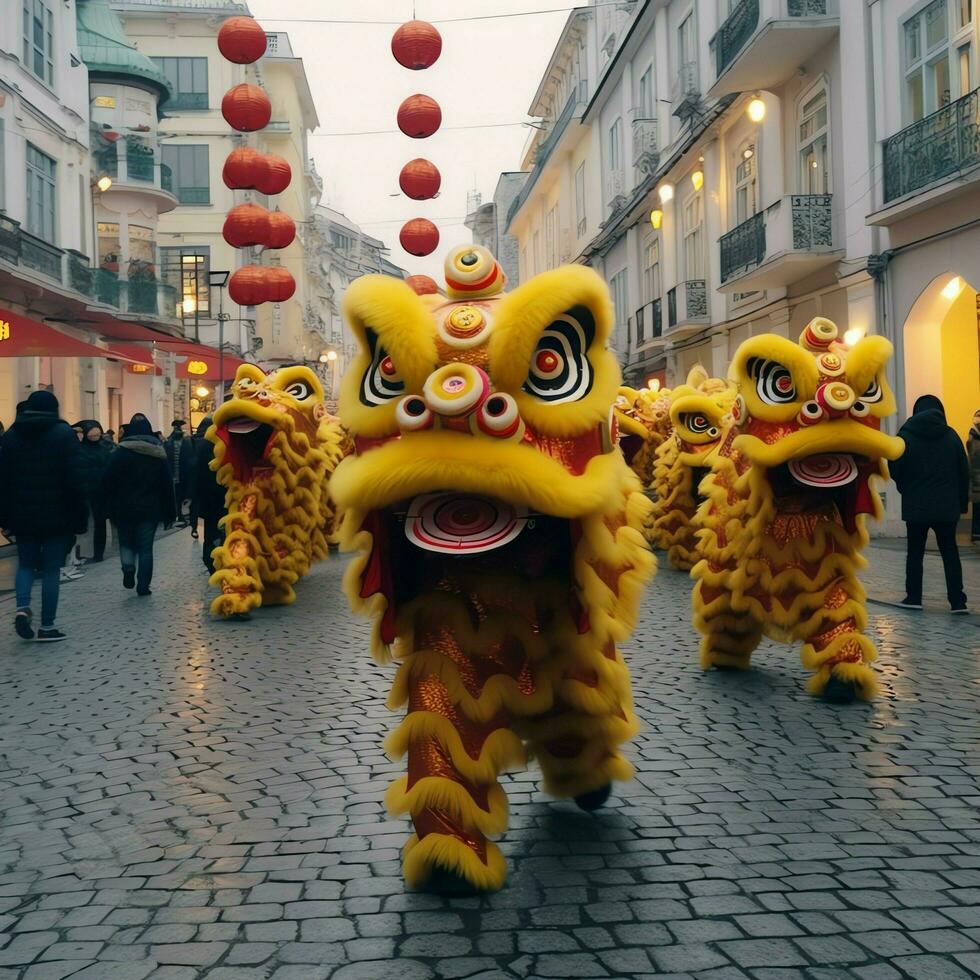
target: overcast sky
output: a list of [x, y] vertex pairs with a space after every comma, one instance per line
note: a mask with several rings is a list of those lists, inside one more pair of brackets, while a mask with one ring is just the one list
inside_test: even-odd
[[[390, 38], [399, 22], [413, 18], [413, 0], [247, 0], [251, 12], [268, 28], [288, 32], [294, 52], [303, 58], [321, 125], [310, 139], [310, 148], [324, 182], [324, 203], [342, 212], [389, 246], [392, 259], [411, 273], [425, 272], [441, 279], [443, 255], [451, 246], [471, 239], [463, 224], [468, 190], [478, 189], [488, 201], [501, 171], [518, 170], [529, 128], [519, 125], [453, 130], [446, 127], [525, 122], [529, 105], [565, 21], [568, 10], [531, 15], [527, 12], [573, 6], [568, 0], [415, 0], [415, 16], [435, 23], [444, 39], [442, 56], [431, 69], [415, 72], [400, 67], [390, 53]], [[412, 140], [397, 131], [396, 110], [403, 98], [418, 91], [433, 96], [443, 108], [443, 129], [428, 140]], [[435, 200], [416, 202], [399, 195], [398, 174], [404, 162], [419, 156], [430, 158], [442, 172], [442, 190]], [[398, 231], [405, 220], [416, 215], [432, 219], [441, 232], [440, 246], [430, 257], [416, 258], [405, 253], [398, 244]], [[353, 24], [295, 21], [290, 19], [394, 21], [389, 24]], [[518, 13], [522, 15], [449, 23], [439, 19]], [[336, 136], [331, 134], [388, 130], [380, 135]]]

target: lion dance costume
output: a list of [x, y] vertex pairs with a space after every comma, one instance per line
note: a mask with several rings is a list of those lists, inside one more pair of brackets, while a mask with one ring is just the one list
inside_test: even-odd
[[637, 733], [627, 669], [616, 647], [634, 625], [640, 594], [655, 565], [640, 530], [649, 503], [616, 446], [610, 416], [620, 377], [614, 355], [605, 348], [613, 320], [607, 290], [594, 272], [580, 265], [549, 271], [503, 296], [504, 274], [486, 249], [464, 245], [446, 259], [447, 295], [416, 296], [404, 282], [381, 276], [363, 277], [347, 290], [344, 310], [362, 350], [344, 377], [339, 416], [354, 438], [356, 452], [339, 466], [330, 487], [342, 512], [342, 545], [358, 551], [345, 583], [353, 608], [372, 616], [375, 658], [400, 663], [388, 706], [407, 706], [407, 716], [386, 743], [392, 756], [408, 754], [408, 774], [390, 787], [386, 800], [391, 813], [410, 813], [416, 831], [403, 853], [407, 882], [439, 888], [496, 889], [504, 882], [506, 862], [488, 836], [505, 830], [508, 806], [497, 775], [534, 755], [543, 769], [546, 790], [591, 810], [605, 802], [611, 781], [633, 773], [618, 747]]
[[650, 487], [653, 481], [656, 450], [670, 434], [670, 419], [669, 415], [670, 393], [668, 389], [635, 389], [621, 385], [615, 404], [615, 409], [619, 431], [619, 445], [627, 462], [638, 476], [644, 487]]
[[295, 582], [309, 571], [312, 561], [325, 557], [333, 516], [327, 489], [328, 478], [342, 456], [340, 424], [326, 412], [322, 385], [310, 369], [299, 365], [283, 368], [267, 375], [255, 365], [240, 366], [232, 389], [233, 397], [218, 408], [206, 436], [215, 446], [213, 466], [219, 483], [226, 488], [225, 541], [213, 553], [216, 570], [210, 581], [222, 591], [210, 605], [214, 616], [243, 615], [262, 605], [293, 603]]
[[722, 430], [735, 397], [735, 390], [728, 382], [709, 377], [700, 365], [690, 370], [686, 383], [670, 391], [668, 415], [670, 434], [657, 448], [653, 487], [657, 498], [654, 507], [654, 517], [649, 537], [654, 546], [665, 551], [671, 564], [678, 569], [689, 571], [698, 559], [694, 518], [701, 500], [697, 487], [710, 468], [710, 455], [720, 443]]
[[707, 499], [698, 512], [701, 561], [694, 567], [694, 621], [702, 635], [701, 666], [745, 669], [762, 636], [802, 643], [802, 664], [815, 672], [808, 685], [809, 692], [839, 701], [872, 697], [877, 681], [869, 664], [876, 658], [875, 647], [863, 631], [866, 625], [865, 594], [855, 574], [865, 563], [859, 551], [869, 542], [863, 515], [881, 516], [881, 503], [870, 481], [885, 474], [885, 460], [897, 458], [903, 452], [903, 441], [880, 432], [881, 421], [896, 409], [883, 372], [893, 350], [888, 340], [878, 336], [861, 339], [852, 348], [839, 341], [836, 325], [820, 317], [808, 324], [798, 343], [767, 334], [745, 341], [735, 354], [730, 374], [740, 390], [710, 473], [701, 485]]

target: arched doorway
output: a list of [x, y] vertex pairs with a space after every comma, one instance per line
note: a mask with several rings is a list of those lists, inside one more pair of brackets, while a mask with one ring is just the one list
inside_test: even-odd
[[945, 404], [948, 422], [965, 440], [971, 424], [973, 414], [980, 406], [980, 311], [977, 289], [954, 271], [936, 277], [923, 291], [911, 308], [904, 327], [904, 345], [905, 406], [900, 406], [908, 416], [917, 397], [927, 393], [937, 395]]

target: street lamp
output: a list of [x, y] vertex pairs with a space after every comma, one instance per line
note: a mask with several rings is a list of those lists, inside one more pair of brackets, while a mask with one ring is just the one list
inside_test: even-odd
[[219, 290], [219, 311], [218, 315], [219, 331], [219, 382], [217, 390], [219, 397], [223, 397], [224, 391], [224, 323], [230, 317], [223, 312], [223, 290], [230, 276], [230, 271], [222, 270], [210, 270], [209, 275], [209, 289], [216, 286]]

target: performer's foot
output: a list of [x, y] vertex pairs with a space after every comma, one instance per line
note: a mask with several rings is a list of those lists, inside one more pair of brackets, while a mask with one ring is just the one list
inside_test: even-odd
[[600, 808], [606, 803], [611, 794], [611, 782], [591, 791], [575, 796], [574, 801], [579, 808], [585, 811], [590, 812]]
[[436, 866], [432, 870], [427, 880], [423, 886], [423, 890], [435, 894], [461, 897], [478, 895], [482, 893], [480, 889], [476, 887], [464, 877], [457, 872], [446, 869], [440, 866]]
[[857, 698], [857, 685], [852, 681], [842, 679], [832, 673], [821, 696], [826, 702], [837, 704], [850, 704]]

